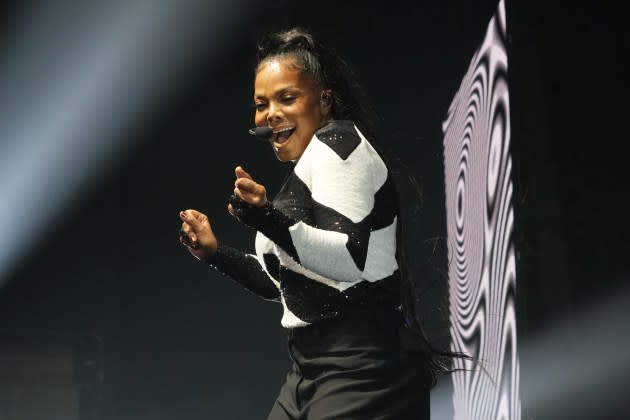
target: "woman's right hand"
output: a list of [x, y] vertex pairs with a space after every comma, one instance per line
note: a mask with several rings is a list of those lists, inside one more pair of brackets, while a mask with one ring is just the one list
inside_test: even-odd
[[189, 209], [180, 212], [179, 216], [182, 221], [182, 225], [179, 238], [181, 243], [186, 246], [190, 253], [203, 262], [213, 256], [217, 249], [217, 240], [212, 230], [208, 219], [206, 215], [195, 210]]

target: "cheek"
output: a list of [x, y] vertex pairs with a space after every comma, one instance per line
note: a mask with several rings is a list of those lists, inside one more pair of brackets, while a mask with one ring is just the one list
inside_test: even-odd
[[315, 111], [312, 106], [302, 106], [299, 110], [295, 110], [294, 114], [296, 120], [300, 122], [304, 127], [310, 129], [314, 124]]
[[317, 128], [321, 125], [322, 115], [321, 110], [319, 106], [319, 102], [315, 102], [310, 109], [309, 115], [310, 123]]

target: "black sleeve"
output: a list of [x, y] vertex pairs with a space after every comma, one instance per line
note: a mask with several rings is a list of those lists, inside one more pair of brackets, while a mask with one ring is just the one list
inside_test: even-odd
[[278, 289], [255, 256], [243, 252], [237, 249], [224, 245], [220, 245], [213, 256], [206, 260], [207, 263], [232, 279], [246, 289], [267, 300], [279, 301], [280, 294]]
[[240, 222], [262, 233], [287, 252], [293, 258], [299, 263], [299, 258], [292, 241], [290, 234], [289, 228], [298, 222], [273, 206], [269, 200], [262, 208], [254, 206], [244, 201], [232, 194], [227, 201], [233, 206], [234, 215]]
[[[335, 250], [335, 244], [325, 239], [329, 231], [342, 233], [347, 235], [347, 240], [342, 243], [343, 247], [347, 249], [358, 269], [363, 270], [366, 261], [370, 229], [370, 217], [359, 223], [354, 223], [339, 213], [315, 202], [314, 215], [317, 222], [317, 228], [309, 226], [310, 236], [306, 240], [312, 253], [317, 252], [318, 246], [325, 246]], [[289, 254], [297, 262], [302, 264], [290, 233], [290, 227], [295, 226], [298, 222], [275, 207], [268, 201], [263, 207], [256, 207], [232, 195], [228, 201], [233, 207], [235, 217], [242, 223], [259, 231], [272, 240]], [[318, 272], [322, 272], [321, 267], [311, 265], [308, 269], [313, 269]]]

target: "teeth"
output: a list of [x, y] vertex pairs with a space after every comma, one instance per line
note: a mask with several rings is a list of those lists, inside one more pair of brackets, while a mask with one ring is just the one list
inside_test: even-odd
[[292, 134], [290, 134], [284, 138], [282, 138], [284, 133], [290, 132], [295, 130], [295, 127], [287, 127], [274, 132], [273, 135], [273, 140], [279, 143], [283, 143], [288, 140], [288, 137]]
[[274, 131], [274, 134], [278, 134], [286, 131], [292, 130], [295, 128], [293, 127], [287, 127], [289, 128], [285, 128], [277, 131]]

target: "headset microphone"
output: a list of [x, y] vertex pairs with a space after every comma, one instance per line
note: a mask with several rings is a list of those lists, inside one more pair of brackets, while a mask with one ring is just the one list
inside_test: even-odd
[[261, 140], [266, 141], [267, 141], [271, 138], [273, 134], [273, 130], [271, 128], [267, 127], [256, 127], [248, 130], [249, 134], [250, 134], [256, 137]]

